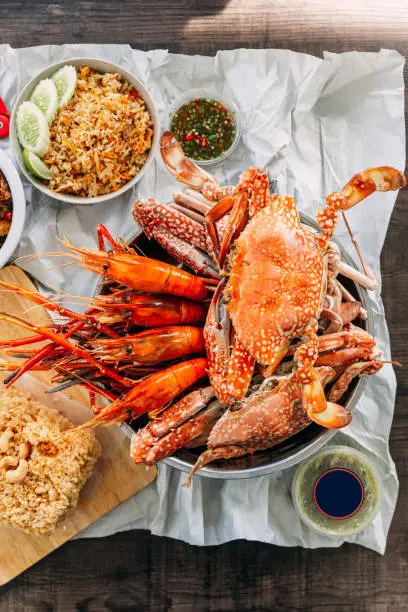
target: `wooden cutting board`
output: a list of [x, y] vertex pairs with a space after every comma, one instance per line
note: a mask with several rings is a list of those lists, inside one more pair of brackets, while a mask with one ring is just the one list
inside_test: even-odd
[[[129, 458], [129, 440], [118, 427], [100, 428], [95, 432], [102, 445], [102, 456], [98, 462], [93, 474], [81, 493], [80, 501], [76, 509], [52, 535], [40, 536], [25, 533], [17, 529], [0, 524], [0, 585], [3, 585], [60, 546], [120, 504], [152, 482], [156, 476], [156, 469], [143, 466], [135, 466]], [[46, 405], [57, 408], [75, 423], [83, 422], [91, 416], [88, 406], [86, 392], [76, 387], [68, 392], [50, 395], [45, 393], [49, 383], [49, 375], [44, 373], [23, 376], [19, 388], [30, 391], [36, 400]], [[30, 302], [0, 288], [0, 310], [13, 314], [37, 324], [46, 324], [49, 320], [49, 314], [41, 307], [35, 306]], [[36, 289], [26, 274], [13, 265], [0, 270], [0, 279], [17, 283], [29, 289]], [[4, 321], [0, 321], [0, 338], [7, 339], [22, 337], [30, 333]], [[0, 353], [1, 357], [10, 359]]]

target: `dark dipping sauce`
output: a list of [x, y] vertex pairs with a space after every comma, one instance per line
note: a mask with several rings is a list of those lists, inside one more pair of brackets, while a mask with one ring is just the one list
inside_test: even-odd
[[215, 100], [206, 98], [196, 98], [181, 106], [174, 115], [171, 124], [171, 130], [175, 137], [181, 144], [186, 156], [197, 161], [204, 161], [219, 158], [232, 146], [236, 133], [236, 126], [232, 113], [219, 102]]
[[377, 513], [381, 494], [378, 477], [369, 460], [362, 454], [350, 447], [336, 446], [322, 451], [298, 468], [293, 485], [293, 498], [300, 516], [306, 524], [324, 534], [341, 536], [350, 535], [359, 531], [371, 522]]

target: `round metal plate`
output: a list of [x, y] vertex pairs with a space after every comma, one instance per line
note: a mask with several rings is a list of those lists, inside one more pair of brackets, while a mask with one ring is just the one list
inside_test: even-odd
[[[326, 444], [335, 434], [337, 430], [328, 430], [313, 423], [297, 434], [270, 449], [240, 458], [204, 467], [197, 473], [206, 477], [221, 479], [238, 479], [256, 477], [272, 473], [297, 464], [310, 456]], [[163, 461], [168, 465], [185, 472], [190, 472], [199, 454], [195, 449], [182, 449]], [[370, 311], [367, 291], [362, 287], [342, 277], [342, 281], [347, 288], [362, 304], [368, 314], [367, 320], [361, 322], [361, 326], [369, 332], [373, 333], [373, 319]], [[360, 398], [366, 383], [366, 377], [360, 377], [353, 381], [345, 397], [344, 405], [352, 412]], [[143, 242], [143, 251], [146, 255], [154, 257], [157, 252], [153, 245], [158, 245], [153, 241]], [[318, 226], [315, 220], [305, 213], [299, 213], [302, 223], [317, 230]], [[351, 266], [357, 267], [353, 259], [337, 241], [341, 251], [342, 259]], [[143, 234], [139, 231], [127, 237], [126, 243], [139, 242], [143, 240]], [[135, 425], [123, 424], [123, 429], [129, 437], [139, 428]]]

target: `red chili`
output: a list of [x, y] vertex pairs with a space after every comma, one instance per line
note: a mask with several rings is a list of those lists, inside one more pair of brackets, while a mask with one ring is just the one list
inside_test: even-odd
[[200, 104], [201, 102], [202, 101], [198, 98], [196, 98], [195, 101], [195, 103]]
[[187, 142], [193, 140], [193, 139], [195, 135], [191, 133], [188, 134], [184, 136], [184, 140]]
[[7, 211], [4, 216], [4, 217], [7, 221], [11, 221], [12, 219], [12, 213], [9, 211]]
[[9, 117], [8, 109], [7, 108], [2, 98], [0, 98], [0, 115], [5, 115], [3, 116]]
[[0, 138], [4, 138], [8, 136], [9, 134], [9, 125], [10, 121], [8, 116], [1, 114], [0, 115]]
[[134, 99], [137, 99], [141, 97], [139, 93], [136, 89], [132, 89], [129, 91], [129, 95]]

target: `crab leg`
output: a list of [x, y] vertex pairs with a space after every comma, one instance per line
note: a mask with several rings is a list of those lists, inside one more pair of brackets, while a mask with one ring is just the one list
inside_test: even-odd
[[199, 213], [203, 216], [211, 209], [214, 203], [212, 201], [208, 200], [198, 192], [194, 192], [193, 190], [187, 188], [182, 192], [177, 192], [173, 193], [173, 199], [176, 204], [181, 206], [183, 209], [187, 208]]
[[205, 428], [217, 421], [225, 411], [225, 407], [216, 399], [206, 408], [197, 415], [170, 432], [165, 436], [159, 439], [147, 453], [144, 461], [149, 465], [160, 461], [199, 436]]
[[[228, 196], [219, 201], [206, 215], [206, 225], [208, 233], [218, 254], [218, 264], [222, 270], [225, 259], [232, 242], [239, 236], [246, 224], [249, 217], [248, 206], [248, 197], [247, 193], [243, 191], [234, 197]], [[216, 222], [229, 213], [230, 214], [221, 244], [220, 244]]]
[[169, 204], [170, 209], [175, 210], [195, 221], [201, 225], [204, 225], [204, 219], [203, 215], [199, 213], [192, 210], [187, 209], [180, 205], [174, 202], [173, 202]]
[[376, 373], [383, 367], [383, 363], [378, 360], [374, 360], [370, 361], [366, 361], [354, 363], [348, 367], [336, 381], [332, 387], [329, 394], [329, 400], [333, 402], [339, 401], [346, 391], [350, 383], [356, 376], [371, 375]]
[[318, 362], [318, 352], [319, 348], [318, 339], [316, 335], [317, 327], [317, 323], [315, 322], [304, 332], [309, 338], [297, 348], [294, 357], [299, 366], [292, 377], [300, 382], [302, 387], [301, 396], [301, 401], [303, 409], [312, 420], [325, 427], [337, 429], [346, 426], [351, 420], [351, 414], [349, 410], [342, 406], [334, 403], [326, 402], [323, 386], [317, 373], [313, 365], [333, 365], [329, 363]]
[[[361, 173], [354, 176], [341, 191], [333, 193], [326, 198], [326, 206], [318, 212], [317, 220], [322, 230], [322, 235], [317, 238], [324, 252], [334, 232], [340, 211], [344, 212], [358, 203], [376, 191], [398, 190], [406, 185], [406, 178], [401, 172], [391, 167], [384, 166], [382, 167], [370, 168]], [[340, 262], [339, 271], [346, 275], [353, 274], [352, 278], [364, 285], [369, 289], [376, 288], [378, 284], [371, 270], [364, 265], [369, 275], [364, 275], [349, 267], [344, 262]], [[357, 244], [347, 223], [348, 230], [355, 245]], [[357, 251], [361, 259], [360, 251], [357, 245]]]
[[[348, 302], [357, 302], [357, 301], [351, 293], [336, 279], [337, 285], [338, 285], [344, 299]], [[367, 320], [368, 316], [367, 311], [360, 304], [360, 309], [359, 314], [361, 319], [363, 320]]]
[[382, 191], [397, 190], [406, 186], [406, 178], [401, 172], [391, 167], [382, 166], [384, 167], [370, 168], [359, 174], [356, 174], [346, 185], [341, 192], [335, 192], [326, 197], [326, 206], [319, 211], [317, 218], [318, 222], [322, 229], [323, 234], [320, 241], [322, 245], [326, 248], [328, 242], [334, 233], [339, 213], [352, 207], [376, 191]]
[[[237, 239], [248, 222], [249, 216], [252, 216], [265, 207], [268, 200], [269, 190], [269, 182], [267, 174], [263, 172], [258, 168], [254, 167], [245, 171], [241, 177], [241, 181], [235, 189], [233, 196], [226, 197], [219, 201], [206, 215], [206, 227], [215, 249], [218, 254], [218, 264], [222, 268], [227, 254], [231, 244]], [[226, 225], [223, 238], [221, 244], [219, 238], [216, 223], [228, 213], [231, 213]]]
[[132, 387], [125, 395], [101, 410], [98, 416], [77, 428], [76, 431], [95, 427], [102, 424], [110, 424], [123, 421], [129, 418], [135, 418], [147, 412], [157, 412], [163, 408], [178, 395], [191, 386], [198, 380], [206, 375], [207, 363], [206, 358], [197, 358], [184, 362], [178, 363], [166, 369], [148, 376]]
[[354, 326], [351, 330], [347, 331], [347, 330], [336, 333], [323, 335], [318, 338], [318, 345], [319, 353], [327, 351], [332, 351], [344, 347], [348, 347], [346, 348], [361, 346], [368, 348], [375, 346], [375, 340], [369, 333], [362, 329]]
[[357, 346], [332, 352], [319, 356], [316, 361], [316, 365], [336, 367], [344, 366], [350, 362], [353, 362], [362, 359], [366, 360], [372, 357], [372, 349], [365, 346]]
[[373, 291], [378, 288], [378, 282], [375, 277], [374, 273], [370, 268], [366, 268], [368, 274], [364, 274], [355, 268], [346, 263], [342, 261], [337, 265], [337, 273], [341, 274], [354, 281], [369, 290]]
[[147, 201], [137, 200], [133, 206], [133, 215], [135, 220], [142, 228], [148, 238], [154, 237], [154, 231], [157, 226], [161, 226], [169, 230], [174, 236], [181, 236], [188, 242], [194, 246], [206, 251], [207, 246], [204, 229], [201, 224], [174, 208], [162, 204], [150, 197]]
[[219, 281], [220, 276], [210, 256], [196, 248], [186, 241], [171, 234], [169, 230], [161, 227], [156, 227], [153, 232], [153, 237], [173, 258], [187, 266], [195, 272], [201, 275], [206, 275]]
[[190, 419], [207, 406], [208, 402], [215, 396], [212, 387], [206, 387], [192, 392], [162, 412], [158, 416], [142, 429], [132, 435], [130, 454], [135, 463], [139, 463], [144, 461], [148, 450], [152, 448], [157, 441], [165, 436], [179, 426]]
[[[373, 271], [365, 265], [364, 266], [365, 273], [364, 274], [360, 272], [355, 268], [347, 264], [341, 260], [341, 254], [338, 245], [332, 241], [328, 241], [327, 246], [327, 251], [329, 259], [328, 262], [328, 269], [331, 280], [334, 280], [338, 274], [341, 274], [365, 287], [370, 290], [376, 289], [378, 285]], [[325, 239], [321, 236], [317, 238], [320, 242]]]

